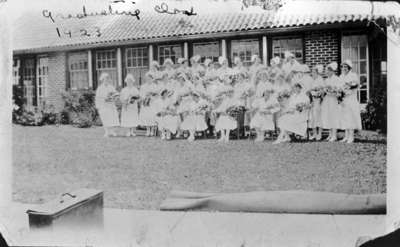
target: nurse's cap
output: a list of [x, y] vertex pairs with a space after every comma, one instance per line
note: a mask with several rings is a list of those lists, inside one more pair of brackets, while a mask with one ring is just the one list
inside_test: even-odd
[[259, 60], [259, 56], [256, 54], [255, 54], [251, 56], [251, 62], [255, 62], [258, 58]]
[[302, 66], [303, 71], [302, 69], [302, 72], [307, 73], [311, 72], [310, 71], [310, 67], [309, 69], [308, 65], [304, 64]]
[[166, 66], [168, 64], [173, 65], [174, 64], [172, 60], [170, 58], [166, 58], [168, 59], [165, 59], [163, 65]]
[[240, 61], [241, 63], [241, 61], [240, 57], [236, 56], [234, 58], [234, 64], [238, 64]]
[[204, 64], [205, 66], [209, 66], [210, 63], [212, 63], [212, 60], [208, 58], [206, 60], [205, 58]]
[[352, 62], [351, 61], [347, 59], [347, 61], [346, 59], [343, 63], [342, 61], [342, 65], [347, 65], [351, 70], [352, 66]]
[[182, 64], [186, 61], [188, 60], [185, 58], [181, 58], [183, 57], [179, 58], [178, 58], [177, 62], [178, 64]]
[[129, 81], [135, 82], [136, 81], [133, 75], [131, 74], [127, 74], [125, 78], [125, 82], [127, 83]]
[[322, 74], [324, 69], [323, 65], [319, 64], [315, 66], [314, 67], [314, 68], [317, 72], [318, 74]]
[[228, 60], [224, 57], [220, 56], [218, 59], [219, 64], [221, 64], [221, 65], [226, 61]]
[[331, 69], [332, 71], [336, 71], [338, 67], [338, 66], [337, 62], [333, 62], [327, 65], [327, 69]]
[[280, 59], [281, 61], [280, 57], [276, 56], [275, 57], [271, 59], [271, 65], [276, 65], [280, 64]]
[[151, 66], [154, 67], [159, 67], [159, 63], [156, 61], [154, 60], [151, 62]]
[[201, 58], [200, 55], [196, 55], [192, 57], [191, 60], [193, 62], [199, 62]]
[[295, 57], [293, 53], [288, 51], [285, 51], [284, 53], [284, 57], [287, 58], [291, 57], [294, 58]]

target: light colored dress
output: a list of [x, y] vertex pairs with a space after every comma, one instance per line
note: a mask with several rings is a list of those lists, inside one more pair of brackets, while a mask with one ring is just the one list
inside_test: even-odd
[[207, 129], [208, 127], [205, 121], [205, 112], [203, 113], [198, 112], [199, 107], [204, 105], [208, 105], [208, 103], [204, 100], [202, 99], [197, 102], [193, 100], [187, 101], [186, 102], [188, 105], [189, 113], [182, 123], [181, 125], [181, 129], [185, 130], [198, 131], [203, 131]]
[[151, 93], [155, 93], [159, 91], [159, 87], [155, 84], [150, 82], [143, 85], [140, 89], [140, 95], [141, 99], [150, 98], [150, 102], [146, 105], [142, 104], [140, 110], [139, 117], [141, 125], [146, 126], [155, 126], [156, 124], [156, 107], [154, 103], [154, 101], [157, 97], [158, 96], [153, 96], [149, 97], [150, 92]]
[[307, 134], [307, 127], [308, 111], [304, 110], [300, 112], [296, 109], [296, 105], [304, 103], [305, 104], [309, 104], [309, 100], [308, 96], [303, 93], [299, 93], [297, 94], [293, 94], [289, 99], [287, 107], [287, 110], [294, 110], [294, 113], [284, 113], [278, 120], [278, 126], [282, 129], [296, 134], [305, 137]]
[[227, 114], [227, 112], [228, 108], [236, 104], [236, 100], [232, 97], [229, 98], [225, 98], [215, 111], [219, 113], [220, 113], [220, 115], [217, 120], [216, 122], [215, 129], [216, 131], [227, 130], [232, 130], [237, 128], [237, 120]]
[[[350, 89], [346, 90], [346, 94], [341, 105], [342, 106], [341, 129], [362, 129], [361, 119], [360, 112], [360, 105], [357, 98], [357, 88], [353, 88], [355, 89]], [[356, 73], [351, 71], [346, 75], [343, 74], [339, 77], [343, 84], [353, 82], [359, 86], [360, 82], [359, 83], [359, 78]]]
[[[312, 128], [323, 127], [322, 122], [321, 100], [323, 100], [319, 97], [315, 97], [311, 95], [312, 99], [312, 103], [310, 112], [309, 121], [309, 127]], [[318, 87], [323, 87], [324, 83], [322, 76], [318, 76], [312, 83], [311, 89]]]
[[111, 93], [116, 93], [116, 92], [115, 88], [111, 85], [107, 85], [101, 84], [97, 89], [96, 91], [95, 104], [98, 110], [100, 117], [101, 120], [104, 127], [113, 127], [118, 126], [120, 125], [119, 120], [119, 114], [117, 110], [117, 108], [113, 100], [110, 102], [106, 101], [108, 97]]
[[[252, 108], [257, 109], [255, 114], [250, 123], [250, 128], [257, 128], [262, 130], [263, 131], [271, 130], [275, 130], [275, 126], [273, 116], [273, 114], [279, 111], [280, 107], [279, 108], [279, 103], [275, 95], [272, 95], [267, 101], [263, 98], [258, 98], [253, 102], [252, 107]], [[271, 112], [269, 113], [264, 113], [262, 112], [266, 110]]]
[[177, 131], [180, 125], [180, 120], [179, 116], [176, 112], [176, 106], [174, 105], [175, 101], [175, 97], [171, 96], [164, 99], [159, 98], [155, 100], [154, 105], [155, 108], [157, 113], [164, 112], [168, 109], [169, 110], [170, 110], [172, 114], [163, 115], [161, 116], [157, 116], [156, 119], [158, 126], [159, 129], [164, 129], [170, 131], [174, 135]]
[[[328, 94], [326, 94], [322, 101], [321, 106], [321, 113], [322, 127], [325, 129], [341, 129], [342, 107], [339, 103], [336, 95]], [[338, 87], [342, 87], [342, 84], [338, 76], [334, 75], [333, 74], [330, 78], [326, 78], [325, 81], [325, 86]]]
[[129, 102], [132, 96], [140, 97], [139, 96], [139, 90], [135, 87], [126, 87], [122, 89], [120, 96], [122, 102], [124, 102], [121, 112], [121, 127], [133, 128], [134, 127], [138, 126], [140, 123], [139, 119], [138, 104], [138, 100], [136, 100], [132, 103]]

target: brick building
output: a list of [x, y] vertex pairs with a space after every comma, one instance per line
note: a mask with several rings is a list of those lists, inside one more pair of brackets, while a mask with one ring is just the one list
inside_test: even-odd
[[253, 54], [258, 54], [266, 65], [273, 56], [282, 56], [286, 50], [293, 52], [297, 60], [312, 66], [318, 64], [325, 65], [333, 61], [340, 62], [346, 59], [353, 61], [355, 71], [360, 75], [361, 86], [358, 97], [361, 103], [365, 104], [378, 87], [386, 87], [387, 39], [385, 34], [388, 17], [400, 14], [400, 5], [394, 2], [334, 1], [293, 1], [284, 6], [277, 12], [240, 12], [199, 14], [195, 16], [173, 15], [154, 13], [142, 13], [139, 20], [134, 16], [89, 14], [84, 18], [57, 19], [54, 24], [37, 12], [17, 20], [14, 39], [14, 83], [23, 85], [25, 101], [28, 105], [39, 106], [44, 102], [52, 104], [59, 110], [64, 106], [61, 97], [62, 91], [90, 88], [96, 88], [98, 75], [103, 71], [109, 72], [116, 86], [122, 86], [125, 75], [130, 72], [141, 82], [150, 62], [157, 59], [161, 65], [167, 57], [175, 61], [180, 57], [190, 57], [195, 54], [201, 55], [202, 59], [211, 58], [216, 61], [219, 56], [226, 56], [231, 63], [233, 56], [240, 56], [247, 66]]

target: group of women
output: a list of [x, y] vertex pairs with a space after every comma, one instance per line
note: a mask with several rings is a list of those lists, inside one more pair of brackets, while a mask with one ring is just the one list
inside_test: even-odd
[[[138, 125], [146, 127], [146, 136], [155, 136], [158, 130], [162, 139], [169, 140], [183, 135], [184, 132], [189, 133], [188, 140], [193, 142], [198, 132], [207, 130], [220, 135], [219, 141], [229, 141], [230, 132], [238, 127], [237, 116], [241, 114], [244, 118], [244, 126], [256, 132], [256, 141], [263, 141], [267, 132], [278, 130], [279, 134], [274, 143], [289, 142], [293, 136], [307, 137], [311, 140], [322, 140], [322, 129], [329, 129], [329, 135], [326, 140], [333, 142], [337, 140], [337, 129], [345, 129], [345, 137], [340, 141], [350, 143], [354, 142], [354, 130], [361, 129], [360, 107], [357, 98], [357, 89], [359, 85], [359, 78], [352, 70], [352, 61], [346, 61], [341, 64], [341, 74], [337, 76], [338, 64], [333, 62], [325, 66], [317, 65], [310, 69], [307, 65], [298, 63], [291, 52], [285, 52], [285, 58], [275, 57], [270, 61], [270, 66], [264, 66], [257, 55], [251, 56], [251, 66], [245, 67], [239, 57], [233, 58], [233, 68], [229, 68], [227, 59], [220, 56], [217, 63], [207, 58], [200, 64], [200, 56], [196, 55], [190, 59], [190, 68], [186, 59], [180, 57], [175, 66], [171, 59], [165, 59], [162, 70], [157, 61], [152, 61], [149, 71], [145, 75], [144, 85], [140, 85], [132, 75], [128, 74], [125, 79], [126, 86], [119, 94], [112, 85], [110, 76], [104, 72], [99, 78], [100, 84], [96, 93], [96, 103], [105, 131], [105, 136], [115, 135], [115, 127], [119, 126], [129, 128], [128, 136], [133, 136]], [[122, 106], [119, 113], [116, 102], [120, 102]]]

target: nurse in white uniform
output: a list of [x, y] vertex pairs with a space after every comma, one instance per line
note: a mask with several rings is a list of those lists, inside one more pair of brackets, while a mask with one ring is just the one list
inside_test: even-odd
[[312, 81], [311, 90], [308, 92], [312, 100], [312, 104], [310, 112], [309, 123], [309, 127], [313, 130], [309, 139], [314, 140], [320, 141], [322, 137], [322, 119], [321, 112], [322, 94], [322, 90], [324, 83], [324, 81], [321, 75], [322, 75], [324, 69], [323, 65], [317, 65], [311, 69], [311, 75]]
[[138, 102], [140, 97], [139, 94], [138, 85], [134, 77], [130, 74], [128, 74], [125, 79], [126, 86], [122, 89], [120, 97], [122, 102], [121, 119], [121, 127], [128, 128], [129, 132], [125, 136], [136, 136], [135, 131], [136, 127], [140, 124], [139, 117], [138, 106]]
[[340, 79], [344, 85], [345, 91], [345, 96], [343, 100], [342, 107], [341, 128], [345, 130], [345, 136], [342, 142], [353, 143], [354, 141], [354, 130], [356, 129], [360, 130], [362, 128], [361, 121], [360, 110], [360, 106], [357, 97], [357, 91], [360, 84], [359, 77], [356, 73], [352, 71], [352, 62], [349, 60], [347, 60], [342, 63], [341, 68], [341, 72]]
[[116, 136], [114, 128], [120, 125], [119, 120], [119, 115], [113, 98], [117, 93], [112, 83], [110, 76], [106, 73], [102, 73], [99, 78], [100, 84], [96, 91], [95, 104], [98, 110], [105, 132], [104, 137], [108, 137], [111, 135]]
[[[321, 105], [321, 109], [322, 125], [324, 129], [329, 129], [329, 135], [327, 141], [333, 142], [337, 140], [337, 129], [341, 129], [341, 115], [342, 113], [341, 108], [342, 106], [340, 105], [336, 94], [328, 90], [328, 91], [322, 101]], [[327, 77], [324, 84], [325, 88], [329, 88], [333, 89], [342, 87], [342, 84], [338, 76], [336, 76], [335, 72], [338, 66], [336, 62], [333, 62], [326, 66], [327, 72]]]

